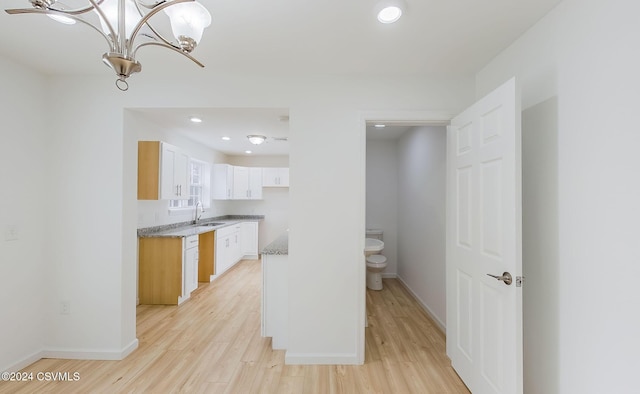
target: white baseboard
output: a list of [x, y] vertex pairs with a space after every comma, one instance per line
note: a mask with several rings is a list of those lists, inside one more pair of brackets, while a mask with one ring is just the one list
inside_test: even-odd
[[0, 371], [5, 372], [16, 372], [38, 361], [44, 357], [42, 351], [38, 351], [7, 367], [0, 370]]
[[13, 364], [1, 370], [1, 371], [12, 372], [16, 372], [44, 358], [70, 359], [91, 360], [121, 360], [125, 358], [135, 350], [138, 346], [138, 340], [137, 338], [127, 346], [119, 351], [104, 351], [94, 350], [90, 351], [82, 350], [54, 349], [48, 349], [36, 352]]
[[439, 328], [442, 333], [446, 334], [446, 325], [438, 318], [435, 315], [426, 304], [407, 284], [400, 276], [397, 276], [398, 281], [402, 284], [405, 289], [415, 298], [418, 303], [429, 316], [436, 324], [437, 328]]
[[356, 354], [346, 354], [302, 353], [294, 353], [287, 351], [285, 355], [285, 364], [290, 365], [361, 365], [358, 361]]
[[53, 348], [47, 349], [42, 352], [42, 358], [76, 359], [85, 360], [121, 360], [126, 357], [138, 347], [138, 339], [136, 338], [127, 346], [120, 350], [113, 351], [107, 350], [92, 350], [78, 349], [74, 350], [64, 349], [57, 349]]

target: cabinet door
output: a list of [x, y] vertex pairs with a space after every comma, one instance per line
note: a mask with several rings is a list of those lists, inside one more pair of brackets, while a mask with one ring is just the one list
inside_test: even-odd
[[278, 174], [278, 178], [279, 186], [282, 187], [289, 187], [289, 168], [279, 168]]
[[262, 199], [263, 176], [262, 172], [262, 168], [256, 167], [250, 167], [249, 170], [248, 184], [249, 194], [249, 199]]
[[227, 200], [232, 198], [233, 188], [233, 167], [227, 164], [215, 164], [213, 168], [213, 180], [212, 185], [213, 193], [213, 199], [220, 200]]
[[242, 234], [242, 255], [244, 256], [253, 257], [258, 255], [258, 222], [243, 222], [241, 234]]
[[216, 254], [215, 263], [216, 267], [215, 268], [216, 275], [220, 275], [227, 270], [230, 264], [229, 262], [229, 258], [230, 236], [224, 236], [222, 237], [218, 237], [216, 241], [216, 247], [215, 256]]
[[189, 158], [187, 154], [176, 147], [162, 142], [160, 182], [160, 198], [164, 200], [177, 199], [189, 199]]
[[263, 187], [289, 187], [289, 168], [263, 168]]
[[185, 268], [184, 277], [185, 283], [183, 296], [189, 296], [193, 290], [197, 289], [198, 285], [198, 248], [194, 247], [186, 250], [185, 255]]
[[233, 199], [249, 199], [249, 168], [245, 167], [233, 166]]

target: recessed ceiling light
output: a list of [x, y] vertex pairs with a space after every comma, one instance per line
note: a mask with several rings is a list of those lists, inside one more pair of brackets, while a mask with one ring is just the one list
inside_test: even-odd
[[382, 0], [377, 5], [375, 9], [378, 21], [385, 24], [393, 23], [400, 19], [406, 6], [406, 4], [401, 0]]
[[201, 123], [202, 121], [202, 119], [198, 117], [192, 116], [191, 118], [190, 116], [190, 121], [194, 123]]
[[246, 150], [245, 152], [246, 154], [250, 154], [253, 152], [250, 150]]
[[384, 128], [387, 126], [383, 124], [375, 124], [374, 127], [379, 128]]
[[227, 136], [223, 136], [221, 139], [225, 141], [230, 141], [231, 139], [231, 138]]

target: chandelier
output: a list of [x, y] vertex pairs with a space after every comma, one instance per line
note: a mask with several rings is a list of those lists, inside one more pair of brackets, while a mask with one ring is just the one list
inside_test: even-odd
[[[29, 0], [34, 8], [4, 10], [9, 14], [25, 14], [30, 13], [45, 14], [60, 22], [68, 24], [79, 22], [92, 27], [106, 39], [109, 49], [103, 56], [104, 63], [115, 71], [117, 76], [116, 85], [122, 92], [128, 89], [127, 79], [131, 74], [142, 71], [141, 65], [136, 59], [137, 50], [143, 46], [156, 45], [170, 49], [183, 55], [201, 67], [205, 66], [190, 54], [201, 40], [204, 29], [211, 24], [211, 16], [207, 9], [195, 0], [164, 0], [148, 4], [140, 0], [83, 0], [83, 5], [73, 9], [56, 0]], [[172, 31], [176, 41], [171, 41], [162, 36], [150, 23], [150, 19], [162, 10], [169, 18]], [[100, 26], [96, 22], [96, 16]]]

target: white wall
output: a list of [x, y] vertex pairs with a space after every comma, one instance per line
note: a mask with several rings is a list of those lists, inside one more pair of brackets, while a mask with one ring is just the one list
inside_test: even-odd
[[[559, 283], [542, 278], [525, 281], [525, 294], [557, 293], [557, 309], [545, 310], [541, 308], [525, 311], [525, 343], [535, 342], [548, 349], [535, 356], [542, 365], [557, 365], [557, 371], [541, 367], [525, 369], [526, 392], [531, 393], [628, 393], [637, 391], [636, 373], [640, 368], [640, 336], [640, 296], [634, 280], [640, 275], [640, 250], [638, 243], [640, 216], [640, 185], [638, 181], [640, 134], [635, 126], [626, 124], [640, 103], [640, 56], [638, 49], [640, 3], [634, 0], [566, 0], [487, 66], [477, 74], [477, 93], [479, 97], [514, 74], [522, 81], [524, 109], [557, 95], [558, 104], [557, 135], [542, 137], [548, 142], [528, 151], [541, 153], [536, 160], [546, 160], [546, 150], [553, 147], [553, 138], [557, 139], [557, 187], [555, 177], [537, 177], [534, 184], [540, 186], [543, 194], [535, 198], [538, 203], [557, 200], [558, 216], [554, 219], [549, 211], [544, 212], [545, 217], [537, 223], [524, 223], [523, 246], [525, 253], [524, 269], [557, 274]], [[535, 253], [531, 247], [558, 244], [557, 259], [543, 259], [545, 253]], [[552, 329], [537, 333], [533, 320], [557, 322]], [[535, 117], [526, 122], [546, 122], [553, 113], [531, 114]], [[543, 166], [538, 172], [553, 174], [553, 170]], [[558, 239], [549, 239], [550, 234], [556, 234]], [[533, 186], [524, 184], [524, 191]]]
[[[262, 200], [241, 201], [228, 201], [226, 208], [227, 214], [238, 215], [265, 215], [265, 219], [259, 225], [259, 251], [272, 242], [289, 228], [289, 188], [279, 188], [267, 187], [263, 189], [263, 196]], [[251, 167], [289, 167], [289, 160], [288, 156], [228, 156], [228, 164]]]
[[552, 98], [523, 111], [522, 124], [523, 230], [523, 272], [526, 282], [523, 288], [524, 360], [524, 383], [527, 393], [559, 393], [559, 328], [560, 318], [558, 304], [559, 288], [564, 281], [559, 278], [558, 198], [558, 98]]
[[[27, 70], [23, 67], [0, 58], [0, 117], [2, 124], [0, 131], [0, 181], [2, 185], [0, 196], [0, 299], [4, 300], [0, 328], [0, 371], [5, 371], [12, 367], [19, 368], [39, 358], [43, 348], [46, 328], [45, 303], [51, 289], [46, 279], [50, 273], [50, 260], [45, 253], [46, 233], [56, 230], [56, 225], [48, 220], [46, 214], [51, 207], [47, 198], [48, 189], [55, 181], [49, 182], [45, 171], [51, 159], [46, 146], [51, 139], [43, 117], [38, 116], [38, 111], [47, 105], [45, 78]], [[17, 226], [18, 240], [6, 242], [5, 233], [9, 226]], [[17, 95], [10, 92], [22, 92]]]
[[405, 133], [398, 142], [398, 276], [404, 282], [414, 295], [436, 320], [444, 331], [446, 322], [446, 282], [445, 278], [446, 266], [445, 244], [446, 194], [446, 129], [442, 127], [415, 127]]
[[[47, 278], [53, 291], [44, 301], [47, 312], [46, 346], [57, 351], [56, 355], [103, 358], [123, 356], [135, 346], [136, 231], [138, 214], [135, 196], [136, 158], [135, 139], [130, 130], [125, 130], [126, 108], [149, 107], [267, 107], [290, 108], [291, 179], [290, 196], [290, 334], [287, 362], [323, 361], [357, 363], [357, 349], [364, 332], [363, 286], [358, 286], [358, 281], [364, 278], [363, 247], [365, 189], [364, 184], [364, 125], [360, 114], [363, 109], [420, 110], [437, 108], [455, 112], [467, 105], [473, 97], [472, 79], [458, 80], [405, 78], [272, 77], [203, 74], [189, 63], [169, 75], [157, 76], [143, 72], [131, 78], [129, 92], [118, 92], [107, 69], [102, 76], [54, 77], [47, 87], [47, 94], [57, 99], [48, 101], [47, 134], [51, 135], [44, 176], [51, 179], [47, 197], [50, 202], [46, 217], [57, 229], [48, 233], [45, 254], [52, 274]], [[59, 303], [62, 299], [71, 301], [71, 316], [58, 315]], [[32, 102], [39, 92], [23, 97], [24, 102]], [[21, 95], [22, 87], [15, 86], [12, 94]], [[9, 322], [14, 332], [24, 329]], [[331, 247], [318, 248], [318, 240]], [[26, 346], [20, 346], [20, 352], [27, 353]], [[27, 286], [26, 279], [16, 285]]]
[[383, 253], [387, 258], [387, 267], [382, 275], [393, 277], [397, 276], [397, 248], [398, 192], [398, 167], [397, 144], [396, 140], [367, 140], [366, 153], [366, 228], [382, 229], [385, 246]]

